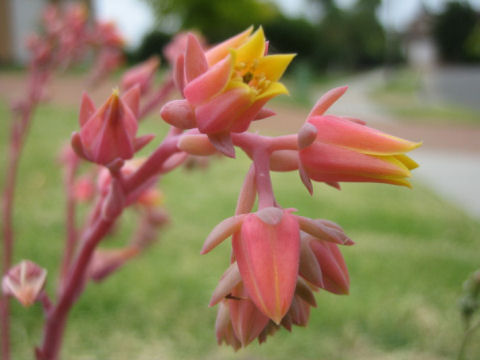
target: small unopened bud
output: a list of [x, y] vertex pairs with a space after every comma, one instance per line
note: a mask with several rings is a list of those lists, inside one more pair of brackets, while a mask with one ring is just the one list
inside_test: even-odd
[[169, 124], [181, 129], [189, 129], [195, 127], [195, 116], [193, 111], [188, 101], [184, 100], [173, 100], [164, 105], [161, 110], [161, 115], [164, 120]]
[[270, 169], [273, 171], [277, 171], [281, 172], [292, 171], [297, 170], [299, 166], [299, 162], [298, 151], [294, 150], [279, 150], [274, 152], [273, 152], [270, 158]]
[[317, 136], [317, 128], [313, 125], [312, 124], [307, 122], [303, 125], [298, 133], [298, 144], [300, 149], [303, 149], [307, 147], [312, 144], [315, 140]]
[[186, 134], [181, 136], [177, 144], [178, 148], [192, 155], [205, 156], [212, 155], [217, 151], [210, 141], [206, 135], [194, 134]]
[[28, 307], [34, 303], [44, 287], [46, 281], [47, 271], [36, 264], [28, 260], [23, 260], [18, 264], [11, 268], [3, 278], [2, 283], [2, 292], [6, 295], [14, 296], [23, 306]]
[[130, 259], [138, 255], [139, 249], [135, 247], [124, 247], [126, 248], [114, 249], [104, 249], [96, 250], [94, 254], [93, 258], [91, 262], [89, 272], [90, 276], [94, 281], [99, 282], [106, 278], [109, 275], [122, 266]]

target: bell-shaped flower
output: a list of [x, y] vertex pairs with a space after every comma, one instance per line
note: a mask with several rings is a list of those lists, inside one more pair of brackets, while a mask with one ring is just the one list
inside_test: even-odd
[[300, 233], [298, 221], [289, 211], [276, 208], [266, 208], [256, 213], [246, 215], [240, 229], [233, 236], [233, 251], [245, 288], [253, 302], [261, 312], [278, 324], [289, 309], [294, 294], [299, 267]]
[[23, 260], [18, 264], [11, 268], [4, 276], [2, 280], [2, 290], [3, 294], [13, 296], [25, 307], [31, 306], [35, 302], [45, 286], [47, 271], [36, 264], [28, 260]]
[[79, 133], [75, 133], [72, 137], [72, 146], [79, 156], [101, 165], [108, 165], [117, 159], [127, 160], [132, 158], [135, 152], [147, 144], [154, 137], [149, 135], [137, 138], [136, 135], [138, 127], [137, 120], [139, 105], [140, 88], [137, 85], [120, 97], [118, 91], [114, 91], [104, 105], [97, 110], [88, 95], [84, 94], [82, 101], [79, 118], [81, 128]]
[[[195, 118], [195, 125], [201, 132], [213, 137], [220, 138], [226, 136], [231, 132], [243, 132], [247, 130], [252, 120], [256, 118], [267, 101], [278, 95], [288, 93], [287, 88], [278, 81], [293, 58], [293, 54], [266, 55], [267, 49], [264, 33], [262, 27], [250, 36], [251, 28], [242, 33], [205, 52], [194, 35], [189, 35], [185, 55], [178, 60], [176, 66], [176, 82], [180, 86], [185, 98], [184, 103], [188, 104], [191, 111], [190, 117]], [[185, 106], [177, 102], [176, 106], [181, 107], [182, 114], [185, 110]], [[175, 113], [171, 106], [168, 112]]]
[[321, 98], [310, 114], [307, 120], [307, 130], [300, 131], [306, 136], [299, 136], [300, 157], [302, 180], [305, 176], [313, 180], [324, 182], [337, 186], [339, 182], [377, 182], [412, 187], [408, 179], [411, 175], [411, 170], [419, 166], [409, 157], [405, 153], [419, 147], [422, 143], [413, 142], [396, 137], [366, 126], [362, 122], [331, 115], [324, 115], [324, 113], [333, 102], [345, 92], [346, 87], [332, 90]]

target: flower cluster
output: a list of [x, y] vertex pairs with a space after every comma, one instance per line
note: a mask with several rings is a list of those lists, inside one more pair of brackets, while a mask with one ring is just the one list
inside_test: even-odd
[[[206, 239], [202, 253], [207, 253], [227, 238], [232, 237], [232, 254], [229, 267], [222, 277], [211, 299], [210, 306], [219, 305], [216, 327], [217, 340], [228, 344], [237, 349], [257, 339], [261, 342], [281, 327], [291, 330], [292, 325], [306, 326], [311, 306], [316, 306], [314, 292], [323, 290], [336, 294], [347, 294], [349, 290], [349, 274], [338, 245], [353, 245], [340, 226], [328, 220], [308, 218], [294, 214], [296, 210], [282, 208], [275, 199], [269, 171], [299, 171], [300, 177], [309, 191], [313, 192], [312, 180], [340, 188], [339, 182], [377, 182], [410, 187], [411, 170], [419, 166], [404, 153], [417, 148], [420, 144], [395, 137], [366, 126], [362, 120], [325, 114], [328, 109], [348, 88], [344, 87], [332, 89], [318, 100], [298, 134], [275, 138], [268, 138], [246, 132], [251, 122], [275, 114], [264, 107], [269, 99], [288, 92], [279, 80], [294, 55], [268, 55], [268, 46], [261, 28], [254, 32], [250, 29], [205, 51], [194, 35], [187, 36], [185, 52], [177, 56], [174, 72], [175, 82], [184, 99], [171, 101], [162, 108], [161, 115], [166, 122], [185, 131], [178, 142], [179, 149], [194, 155], [210, 155], [217, 151], [231, 157], [235, 155], [234, 146], [243, 149], [253, 162], [240, 194], [235, 215], [221, 222]], [[258, 210], [252, 209], [258, 195]]]
[[[280, 80], [295, 54], [269, 54], [269, 47], [262, 28], [251, 28], [209, 49], [195, 33], [182, 34], [164, 49], [173, 68], [162, 86], [148, 98], [159, 62], [155, 57], [127, 71], [122, 78], [121, 85], [100, 107], [96, 107], [88, 94], [83, 94], [79, 114], [79, 130], [71, 136], [71, 149], [62, 155], [67, 193], [67, 242], [61, 274], [59, 296], [55, 304], [51, 304], [43, 288], [47, 272], [29, 261], [12, 268], [3, 279], [4, 293], [18, 298], [25, 306], [41, 300], [47, 310], [43, 344], [37, 350], [37, 359], [57, 359], [68, 313], [89, 280], [101, 281], [149, 247], [168, 218], [161, 207], [162, 193], [155, 188], [158, 179], [183, 164], [191, 164], [192, 157], [216, 155], [234, 158], [237, 148], [245, 152], [252, 161], [239, 195], [234, 215], [221, 221], [206, 238], [201, 253], [206, 254], [225, 240], [231, 238], [232, 251], [227, 268], [212, 295], [210, 306], [218, 305], [216, 335], [219, 343], [224, 342], [236, 349], [246, 346], [256, 339], [261, 343], [282, 327], [291, 332], [293, 325], [307, 326], [311, 307], [316, 307], [315, 293], [321, 291], [340, 295], [349, 293], [350, 279], [340, 247], [354, 244], [341, 227], [330, 220], [305, 217], [299, 214], [301, 210], [284, 207], [277, 201], [271, 179], [271, 171], [297, 171], [309, 192], [313, 193], [312, 180], [339, 188], [341, 182], [376, 182], [410, 187], [411, 170], [418, 166], [406, 153], [421, 145], [372, 129], [360, 120], [326, 114], [328, 108], [346, 92], [346, 86], [333, 89], [320, 98], [297, 133], [275, 137], [262, 136], [248, 131], [252, 122], [276, 115], [266, 105], [273, 97], [289, 93]], [[174, 85], [182, 98], [166, 102], [159, 113], [170, 129], [162, 142], [144, 159], [134, 159], [136, 153], [153, 139], [153, 135], [137, 136], [140, 121], [165, 99]], [[128, 206], [133, 206], [140, 213], [138, 230], [127, 245], [115, 249], [99, 249], [103, 237], [114, 232], [117, 220]], [[122, 42], [112, 25], [104, 24], [97, 27], [97, 36], [90, 40], [105, 48], [107, 58]], [[73, 31], [64, 42], [68, 48], [79, 39], [84, 22], [82, 11], [72, 12]], [[75, 204], [80, 201], [90, 203], [92, 208], [81, 229], [77, 229], [74, 217]], [[63, 26], [53, 11], [46, 14], [51, 34], [61, 34]], [[48, 48], [37, 44], [34, 57], [39, 64], [50, 56]], [[95, 170], [76, 177], [80, 159], [93, 164]]]

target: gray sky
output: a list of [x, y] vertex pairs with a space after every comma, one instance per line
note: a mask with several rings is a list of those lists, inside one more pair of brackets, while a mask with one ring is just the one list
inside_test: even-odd
[[[100, 19], [115, 21], [126, 39], [129, 46], [134, 47], [138, 45], [144, 34], [150, 30], [154, 25], [154, 18], [145, 2], [141, 0], [94, 0], [95, 12]], [[378, 13], [379, 18], [382, 23], [387, 26], [397, 30], [402, 30], [414, 19], [421, 9], [422, 2], [430, 9], [437, 11], [441, 10], [447, 0], [383, 0]], [[311, 10], [308, 5], [308, 0], [274, 0], [284, 12], [292, 16], [301, 15], [311, 16]], [[340, 6], [347, 7], [356, 1], [354, 0], [336, 0]], [[480, 10], [480, 0], [464, 0], [467, 1], [478, 10]]]

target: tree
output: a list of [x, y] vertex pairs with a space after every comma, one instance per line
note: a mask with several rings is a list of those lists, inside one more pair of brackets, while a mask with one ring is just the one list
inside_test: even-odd
[[434, 37], [442, 57], [445, 61], [454, 62], [474, 60], [472, 56], [468, 54], [467, 47], [467, 40], [474, 30], [475, 25], [479, 23], [478, 15], [467, 2], [449, 2], [443, 12], [436, 16], [434, 27]]

